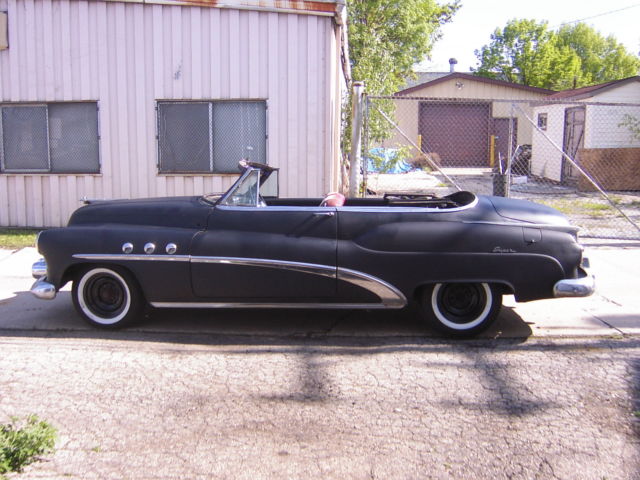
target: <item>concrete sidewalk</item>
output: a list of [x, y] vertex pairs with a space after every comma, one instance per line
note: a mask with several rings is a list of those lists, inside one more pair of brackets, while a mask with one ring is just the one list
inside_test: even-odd
[[[519, 304], [510, 296], [505, 297], [503, 309], [498, 321], [484, 336], [511, 338], [640, 335], [640, 248], [622, 245], [587, 247], [586, 256], [590, 259], [592, 272], [596, 275], [597, 291], [592, 297], [580, 299], [554, 299]], [[178, 311], [156, 311], [132, 330], [145, 332], [196, 333], [235, 335], [262, 335], [281, 336], [296, 335], [377, 336], [417, 336], [432, 335], [414, 317], [411, 311], [394, 312], [334, 311], [241, 311], [203, 311], [182, 310]], [[52, 301], [37, 300], [28, 292], [32, 284], [31, 265], [40, 257], [33, 247], [16, 251], [0, 250], [0, 330], [93, 331], [75, 312], [72, 305], [69, 285]]]

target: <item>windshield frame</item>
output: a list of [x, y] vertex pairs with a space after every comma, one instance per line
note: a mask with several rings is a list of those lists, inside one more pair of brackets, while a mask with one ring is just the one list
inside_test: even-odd
[[[220, 206], [255, 207], [264, 206], [264, 202], [260, 194], [261, 187], [271, 175], [274, 172], [278, 170], [277, 168], [244, 160], [239, 163], [240, 168], [244, 170], [240, 177], [234, 183], [225, 194], [223, 194], [215, 204]], [[231, 202], [231, 199], [238, 195], [240, 190], [244, 188], [249, 191], [255, 187], [255, 196], [251, 204]], [[248, 186], [247, 182], [252, 182]]]

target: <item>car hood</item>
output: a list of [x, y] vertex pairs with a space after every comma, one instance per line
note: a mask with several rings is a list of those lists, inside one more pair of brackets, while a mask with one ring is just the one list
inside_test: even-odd
[[69, 221], [68, 226], [94, 224], [117, 224], [140, 225], [185, 228], [204, 228], [212, 206], [201, 200], [201, 197], [172, 197], [168, 198], [161, 198], [126, 200], [94, 201], [80, 208], [73, 213]]
[[488, 197], [497, 213], [502, 217], [511, 220], [540, 225], [548, 225], [568, 227], [572, 228], [566, 216], [551, 207], [528, 201], [501, 197]]

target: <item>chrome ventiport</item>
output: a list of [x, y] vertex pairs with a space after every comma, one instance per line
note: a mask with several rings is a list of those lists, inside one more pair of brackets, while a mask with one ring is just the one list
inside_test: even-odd
[[46, 262], [44, 258], [42, 258], [36, 262], [32, 265], [32, 274], [33, 278], [38, 279], [46, 275], [47, 273], [47, 267]]
[[149, 242], [144, 245], [144, 250], [146, 254], [150, 254], [154, 253], [156, 247], [154, 243]]
[[128, 254], [132, 253], [134, 247], [132, 243], [128, 242], [122, 245], [122, 249], [123, 253]]
[[174, 243], [168, 243], [166, 246], [166, 253], [170, 255], [172, 255], [176, 253], [177, 249], [177, 245]]

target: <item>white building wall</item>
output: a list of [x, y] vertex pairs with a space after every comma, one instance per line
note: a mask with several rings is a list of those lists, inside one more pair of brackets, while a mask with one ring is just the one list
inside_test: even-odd
[[626, 114], [636, 118], [640, 118], [640, 80], [603, 92], [588, 101], [593, 102], [627, 104], [625, 105], [588, 105], [586, 109], [586, 119], [585, 148], [636, 148], [640, 146], [640, 140], [634, 138], [628, 128], [622, 125]]
[[531, 173], [536, 176], [547, 178], [556, 181], [561, 181], [562, 177], [562, 155], [561, 150], [563, 146], [564, 132], [564, 118], [566, 105], [562, 104], [550, 104], [533, 108], [533, 116], [532, 120], [536, 123], [539, 114], [547, 114], [547, 128], [543, 133], [534, 128], [532, 135], [532, 144]]
[[561, 181], [562, 153], [551, 144], [555, 143], [559, 148], [563, 148], [565, 113], [566, 109], [585, 103], [584, 149], [611, 148], [640, 148], [640, 140], [634, 138], [628, 128], [621, 126], [625, 113], [640, 119], [640, 82], [632, 82], [606, 91], [580, 102], [551, 104], [534, 108], [534, 122], [539, 113], [548, 113], [548, 125], [544, 135], [534, 129], [532, 148], [532, 174], [556, 181]]
[[339, 88], [335, 66], [338, 57], [332, 16], [323, 16], [200, 7], [82, 0], [0, 0], [0, 10], [8, 10], [9, 48], [0, 52], [0, 102], [98, 101], [99, 108], [101, 173], [96, 175], [0, 174], [0, 226], [63, 226], [81, 198], [129, 198], [171, 195], [188, 195], [224, 191], [234, 182], [236, 175], [162, 175], [157, 172], [156, 100], [183, 99], [263, 99], [267, 100], [268, 163], [281, 169], [281, 196], [320, 196], [330, 189], [333, 157], [337, 155], [335, 124], [339, 114]]

